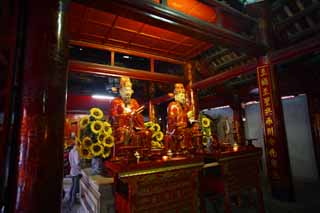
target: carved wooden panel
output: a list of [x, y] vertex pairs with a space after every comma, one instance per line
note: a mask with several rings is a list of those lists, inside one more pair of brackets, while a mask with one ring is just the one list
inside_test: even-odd
[[153, 174], [151, 175], [136, 176], [128, 178], [130, 207], [131, 212], [147, 213], [148, 212], [199, 212], [199, 204], [198, 187], [199, 183], [198, 178], [198, 168], [190, 169], [178, 170]]

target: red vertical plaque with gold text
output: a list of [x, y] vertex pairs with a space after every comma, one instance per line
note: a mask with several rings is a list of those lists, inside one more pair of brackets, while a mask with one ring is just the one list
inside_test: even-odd
[[283, 116], [281, 103], [274, 71], [268, 60], [264, 56], [257, 68], [257, 77], [259, 88], [260, 103], [262, 122], [263, 120], [265, 147], [265, 153], [269, 179], [274, 197], [283, 200], [293, 200], [293, 196], [290, 164], [289, 161], [287, 143], [285, 133]]

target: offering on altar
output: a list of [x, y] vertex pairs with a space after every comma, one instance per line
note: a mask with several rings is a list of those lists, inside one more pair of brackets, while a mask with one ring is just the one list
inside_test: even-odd
[[152, 122], [149, 121], [144, 124], [147, 129], [151, 131], [151, 136], [152, 134], [151, 140], [152, 138], [151, 145], [151, 149], [163, 149], [164, 147], [163, 143], [162, 142], [164, 138], [164, 135], [159, 124]]

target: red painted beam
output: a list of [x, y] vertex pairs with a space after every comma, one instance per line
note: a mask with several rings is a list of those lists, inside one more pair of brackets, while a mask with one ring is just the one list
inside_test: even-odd
[[144, 80], [160, 82], [169, 83], [184, 82], [184, 78], [182, 77], [171, 75], [138, 70], [106, 65], [101, 65], [93, 63], [83, 62], [71, 60], [70, 62], [69, 60], [69, 71], [86, 73], [102, 75], [114, 76], [118, 77], [122, 76], [126, 76], [137, 79]]
[[250, 73], [251, 72], [255, 71], [255, 70], [257, 66], [257, 62], [250, 64], [228, 71], [218, 74], [201, 81], [195, 82], [192, 86], [193, 89], [198, 89], [205, 88], [210, 86], [214, 86], [215, 84], [220, 83], [224, 81], [229, 80], [242, 74]]
[[271, 63], [274, 64], [279, 64], [291, 59], [305, 55], [309, 54], [315, 51], [320, 51], [320, 36], [316, 36], [314, 37], [306, 40], [295, 45], [293, 45], [287, 48], [275, 51], [276, 52], [271, 53]]

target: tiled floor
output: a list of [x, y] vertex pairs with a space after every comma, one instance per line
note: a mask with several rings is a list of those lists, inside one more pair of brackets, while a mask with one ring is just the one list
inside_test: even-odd
[[68, 177], [64, 179], [64, 183], [63, 184], [65, 192], [65, 196], [62, 203], [62, 213], [85, 213], [85, 212], [82, 208], [78, 200], [72, 208], [70, 211], [69, 206], [69, 201], [68, 203], [69, 197], [69, 191], [71, 187], [71, 178], [68, 178]]
[[[296, 198], [296, 202], [283, 202], [273, 199], [265, 181], [265, 183], [263, 186], [264, 204], [266, 213], [316, 213], [320, 212], [320, 181], [311, 183], [306, 183], [296, 182], [294, 183], [295, 187]], [[223, 212], [223, 201], [221, 197], [220, 199], [213, 201], [206, 201], [207, 212], [218, 213]], [[246, 204], [245, 197], [244, 200], [244, 204], [242, 207], [238, 207], [233, 203], [232, 210], [233, 213], [246, 213], [257, 212], [256, 206], [250, 207]]]

